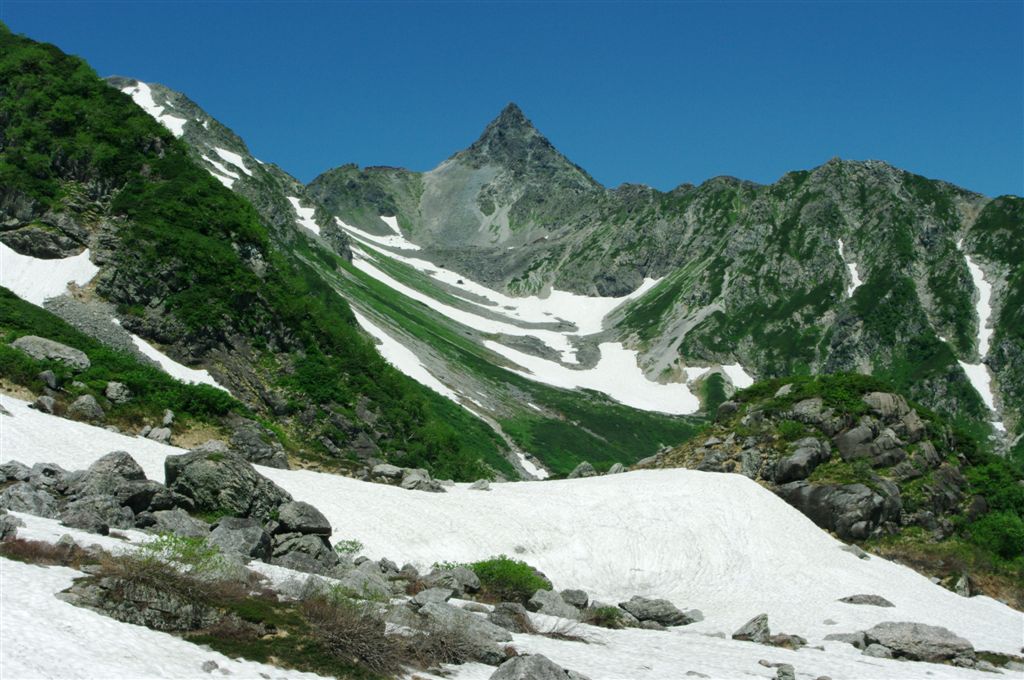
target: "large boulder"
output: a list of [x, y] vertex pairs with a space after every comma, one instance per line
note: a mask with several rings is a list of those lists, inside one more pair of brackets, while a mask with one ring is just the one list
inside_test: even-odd
[[130, 508], [121, 506], [114, 497], [103, 495], [93, 495], [84, 497], [71, 501], [59, 514], [60, 522], [66, 526], [104, 535], [108, 533], [110, 528], [128, 529], [134, 527], [135, 521], [134, 513]]
[[116, 451], [107, 454], [98, 459], [82, 474], [75, 477], [68, 485], [67, 492], [70, 497], [81, 497], [95, 495], [113, 495], [128, 482], [146, 480], [143, 468], [125, 451]]
[[22, 512], [46, 518], [56, 518], [58, 514], [57, 503], [55, 497], [45, 491], [37, 489], [27, 482], [18, 482], [4, 489], [0, 496], [0, 507], [11, 511]]
[[506, 657], [501, 643], [511, 642], [512, 636], [508, 631], [472, 613], [445, 603], [428, 603], [419, 610], [420, 616], [438, 630], [438, 634], [452, 636], [465, 642], [472, 660], [491, 665], [496, 665], [502, 662]]
[[452, 589], [457, 594], [477, 592], [481, 586], [480, 580], [470, 568], [460, 566], [453, 569], [436, 569], [422, 579], [428, 587], [446, 587]]
[[591, 463], [587, 461], [583, 461], [574, 468], [567, 476], [568, 479], [585, 478], [598, 476], [598, 473]]
[[366, 561], [353, 569], [349, 569], [338, 578], [338, 585], [345, 590], [355, 594], [359, 597], [376, 598], [387, 597], [391, 596], [391, 586], [382, 574], [378, 565], [371, 561]]
[[409, 490], [416, 490], [437, 493], [445, 493], [445, 488], [437, 481], [432, 479], [428, 472], [423, 469], [413, 469], [409, 468], [403, 470], [403, 476], [400, 484], [401, 488]]
[[148, 521], [141, 527], [139, 523], [140, 517], [136, 517], [136, 525], [155, 533], [171, 533], [183, 536], [206, 538], [210, 532], [210, 525], [190, 515], [184, 510], [180, 508], [167, 509], [146, 513]]
[[430, 603], [443, 603], [448, 601], [454, 593], [450, 588], [429, 588], [419, 592], [411, 598], [410, 603], [414, 608], [418, 608]]
[[320, 535], [291, 533], [293, 534], [280, 534], [274, 537], [273, 554], [272, 563], [281, 566], [296, 570], [314, 574], [325, 574], [339, 563], [340, 558], [325, 537]]
[[900, 418], [908, 413], [910, 409], [903, 397], [896, 394], [880, 392], [873, 392], [863, 396], [863, 401], [868, 405], [872, 412], [886, 420], [890, 420]]
[[51, 463], [36, 463], [30, 470], [28, 482], [35, 488], [57, 494], [63, 494], [67, 489], [69, 473], [58, 465]]
[[771, 637], [767, 614], [760, 614], [749, 621], [745, 624], [732, 635], [732, 639], [755, 642], [762, 644], [768, 644]]
[[219, 548], [224, 552], [242, 555], [244, 557], [265, 560], [271, 556], [272, 545], [270, 537], [256, 519], [248, 518], [223, 517], [209, 535], [208, 541]]
[[510, 602], [498, 603], [486, 618], [489, 622], [513, 633], [531, 633], [535, 632], [528, 610], [522, 604]]
[[537, 590], [527, 603], [525, 607], [531, 611], [546, 615], [572, 619], [579, 619], [581, 614], [579, 609], [565, 602], [560, 594], [551, 590]]
[[542, 655], [534, 654], [513, 657], [504, 662], [491, 676], [489, 680], [588, 680], [587, 676], [562, 668]]
[[864, 632], [867, 645], [878, 644], [892, 651], [894, 657], [930, 662], [950, 661], [956, 659], [975, 659], [975, 651], [973, 645], [967, 640], [958, 636], [946, 628], [911, 622], [883, 622]]
[[872, 444], [876, 434], [868, 424], [861, 424], [836, 436], [833, 440], [843, 460], [849, 461], [861, 458], [873, 458], [876, 452], [876, 447]]
[[699, 619], [679, 609], [669, 601], [662, 599], [654, 599], [635, 596], [628, 601], [619, 603], [619, 607], [626, 611], [642, 623], [648, 621], [652, 621], [663, 626], [680, 626], [692, 623]]
[[58, 342], [45, 338], [28, 335], [15, 340], [11, 346], [25, 353], [34, 359], [42, 361], [50, 360], [59, 362], [77, 371], [83, 371], [90, 367], [90, 361], [84, 352]]
[[193, 502], [196, 511], [218, 513], [242, 517], [252, 517], [262, 522], [271, 519], [282, 505], [292, 501], [290, 494], [256, 471], [251, 464], [234, 452], [200, 448], [181, 455], [169, 456], [165, 459], [166, 486], [174, 492], [187, 497]]
[[285, 533], [316, 534], [330, 537], [332, 530], [330, 523], [318, 509], [308, 503], [300, 501], [293, 501], [280, 506], [278, 521], [279, 525], [278, 532]]
[[16, 460], [12, 460], [0, 465], [0, 482], [15, 481], [28, 481], [31, 473], [31, 468]]
[[812, 437], [808, 437], [795, 442], [793, 452], [776, 463], [774, 481], [779, 484], [806, 478], [819, 465], [827, 461], [831, 455], [831, 451], [828, 445]]
[[67, 407], [66, 416], [70, 419], [85, 422], [98, 422], [103, 420], [105, 416], [105, 412], [92, 395], [87, 394], [78, 397]]
[[867, 538], [879, 527], [888, 522], [898, 522], [902, 511], [898, 488], [880, 486], [880, 490], [889, 492], [885, 496], [863, 484], [834, 485], [830, 484], [810, 484], [806, 480], [780, 485], [775, 492], [791, 505], [807, 516], [820, 527], [833, 532], [843, 540], [859, 540]]

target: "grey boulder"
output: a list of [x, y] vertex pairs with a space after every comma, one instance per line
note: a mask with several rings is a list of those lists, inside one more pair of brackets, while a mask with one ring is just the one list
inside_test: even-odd
[[69, 405], [66, 412], [66, 416], [70, 419], [86, 422], [95, 422], [103, 420], [105, 413], [93, 396], [87, 394], [78, 397]]
[[575, 607], [566, 603], [560, 594], [551, 590], [537, 590], [527, 603], [526, 608], [534, 612], [546, 615], [572, 619], [579, 619], [582, 613]]
[[473, 571], [466, 567], [457, 567], [453, 569], [435, 569], [422, 580], [430, 587], [447, 587], [459, 594], [467, 592], [472, 593], [478, 591], [481, 585], [479, 579]]
[[166, 484], [170, 490], [191, 499], [197, 511], [218, 512], [241, 517], [253, 517], [262, 522], [268, 521], [281, 505], [292, 501], [290, 494], [257, 472], [252, 465], [233, 452], [199, 448], [182, 455], [168, 456], [165, 460]]
[[50, 360], [59, 362], [78, 371], [87, 370], [90, 366], [90, 361], [85, 353], [79, 350], [55, 341], [41, 337], [28, 335], [17, 339], [10, 345], [35, 359], [42, 361]]
[[868, 605], [880, 607], [894, 607], [893, 603], [882, 597], [877, 595], [867, 594], [858, 594], [845, 597], [839, 599], [839, 602], [850, 604], [863, 605]]
[[583, 461], [574, 468], [567, 476], [568, 479], [585, 478], [598, 476], [598, 473], [592, 464], [587, 461]]
[[34, 488], [29, 482], [18, 482], [4, 489], [0, 496], [0, 507], [17, 512], [22, 512], [46, 518], [56, 518], [58, 514], [56, 500], [50, 493]]
[[210, 532], [210, 526], [206, 523], [193, 517], [181, 508], [174, 508], [169, 510], [163, 510], [152, 512], [153, 524], [146, 528], [156, 533], [172, 533], [183, 536], [192, 537], [206, 537]]
[[589, 596], [585, 591], [577, 589], [568, 589], [560, 591], [560, 594], [563, 600], [568, 604], [579, 609], [585, 609], [589, 603]]
[[131, 396], [131, 392], [129, 388], [122, 383], [115, 381], [111, 381], [107, 383], [104, 392], [104, 396], [112, 402], [118, 404], [123, 404], [130, 400]]
[[738, 640], [749, 641], [762, 644], [767, 644], [771, 637], [767, 614], [760, 614], [749, 621], [745, 624], [732, 635], [732, 639]]
[[324, 515], [315, 507], [306, 502], [298, 501], [292, 501], [280, 506], [278, 520], [280, 533], [288, 533], [315, 534], [325, 536], [330, 536], [332, 532], [332, 527]]
[[30, 477], [31, 471], [29, 467], [18, 461], [12, 460], [0, 465], [0, 481], [28, 481]]
[[504, 629], [514, 633], [530, 633], [535, 632], [527, 609], [519, 603], [505, 602], [497, 604], [487, 617], [488, 621]]
[[878, 644], [892, 650], [893, 657], [930, 662], [948, 661], [960, 658], [965, 659], [975, 659], [975, 651], [972, 644], [967, 640], [942, 627], [910, 622], [883, 622], [864, 632], [867, 645]]
[[817, 466], [827, 461], [831, 454], [828, 445], [813, 438], [808, 437], [800, 440], [795, 443], [793, 452], [776, 463], [774, 477], [775, 483], [783, 483], [803, 479], [809, 476]]
[[448, 601], [454, 593], [450, 588], [428, 588], [420, 592], [413, 596], [410, 602], [415, 607], [419, 607], [431, 603], [443, 603]]
[[112, 496], [95, 495], [81, 498], [71, 501], [58, 515], [63, 525], [96, 533], [107, 534], [110, 528], [128, 529], [134, 527], [135, 513], [129, 508], [121, 506]]
[[311, 534], [281, 534], [274, 537], [273, 556], [271, 563], [299, 571], [316, 574], [324, 574], [339, 563], [340, 559], [325, 537]]
[[427, 471], [423, 469], [410, 469], [404, 469], [400, 485], [402, 489], [423, 491], [435, 493], [441, 493], [445, 492], [445, 488], [438, 482], [432, 479]]
[[697, 620], [679, 609], [669, 601], [662, 599], [655, 599], [635, 596], [628, 601], [619, 603], [619, 607], [626, 611], [642, 623], [646, 621], [653, 621], [663, 626], [680, 626], [690, 624]]
[[229, 440], [229, 446], [247, 460], [253, 463], [270, 467], [282, 469], [289, 469], [287, 453], [272, 432], [252, 421], [245, 420], [236, 426]]
[[265, 560], [270, 557], [272, 545], [271, 538], [257, 521], [251, 518], [223, 517], [207, 538], [210, 543], [216, 546], [226, 553], [231, 553], [258, 559]]
[[466, 642], [472, 659], [481, 663], [496, 665], [506, 659], [503, 648], [498, 644], [511, 641], [512, 637], [509, 632], [472, 613], [445, 603], [429, 603], [420, 608], [419, 615], [443, 634], [458, 636]]
[[522, 655], [511, 658], [506, 661], [491, 675], [489, 680], [589, 680], [587, 676], [562, 668], [543, 655], [536, 654], [532, 655]]

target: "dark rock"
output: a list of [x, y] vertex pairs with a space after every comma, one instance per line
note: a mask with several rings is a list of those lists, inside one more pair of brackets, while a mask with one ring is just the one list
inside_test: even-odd
[[285, 533], [317, 534], [330, 537], [332, 530], [330, 523], [318, 509], [307, 503], [300, 501], [293, 501], [280, 506], [278, 521], [279, 525], [278, 532]]
[[271, 563], [304, 572], [316, 574], [325, 574], [340, 562], [340, 558], [324, 536], [310, 534], [283, 534], [275, 537]]
[[566, 603], [578, 609], [582, 609], [586, 608], [589, 602], [589, 596], [585, 591], [577, 589], [567, 589], [561, 591], [560, 595]]
[[0, 464], [0, 481], [29, 481], [31, 471], [29, 467], [15, 460]]
[[286, 451], [271, 431], [252, 421], [245, 420], [234, 426], [229, 442], [230, 447], [237, 452], [244, 458], [252, 463], [280, 469], [288, 469], [288, 459]]
[[57, 390], [60, 385], [59, 381], [55, 373], [51, 370], [47, 369], [38, 374], [38, 378], [43, 382], [45, 386], [51, 390]]
[[895, 607], [892, 603], [881, 596], [869, 594], [859, 594], [840, 598], [839, 602], [850, 604], [863, 605], [868, 605], [882, 607]]
[[57, 415], [57, 404], [55, 398], [45, 395], [41, 395], [35, 399], [31, 405], [31, 407], [43, 413], [53, 415]]
[[27, 482], [18, 482], [3, 490], [0, 494], [0, 507], [17, 512], [22, 512], [46, 518], [56, 518], [58, 514], [56, 499], [50, 493], [37, 489]]
[[875, 434], [871, 427], [862, 424], [838, 435], [833, 440], [838, 449], [840, 454], [844, 461], [849, 461], [861, 458], [873, 458], [877, 450], [873, 445]]
[[106, 577], [95, 580], [85, 579], [76, 581], [69, 591], [59, 594], [59, 598], [70, 603], [105, 613], [116, 620], [162, 631], [186, 631], [208, 628], [222, 618], [223, 614], [217, 609], [184, 594], [179, 594], [172, 589], [153, 586], [142, 580]]
[[562, 668], [542, 655], [534, 654], [516, 656], [504, 661], [496, 671], [490, 676], [489, 680], [588, 680], [587, 676]]
[[794, 452], [776, 462], [774, 481], [779, 484], [807, 478], [816, 467], [830, 458], [831, 452], [828, 445], [809, 436], [794, 443]]
[[495, 605], [494, 610], [486, 616], [488, 621], [504, 629], [514, 633], [533, 633], [534, 629], [527, 609], [519, 603], [506, 602]]
[[732, 639], [739, 640], [756, 642], [762, 644], [768, 644], [771, 636], [767, 614], [760, 614], [749, 621], [734, 633], [732, 635]]
[[110, 528], [128, 529], [134, 527], [134, 514], [131, 509], [122, 506], [111, 496], [95, 495], [79, 498], [70, 502], [58, 515], [63, 525], [96, 533], [107, 534]]
[[595, 468], [587, 461], [583, 461], [574, 468], [567, 476], [568, 479], [585, 478], [598, 476], [598, 474]]
[[[820, 527], [833, 532], [843, 540], [858, 540], [867, 538], [879, 527], [887, 522], [897, 522], [903, 509], [898, 496], [884, 497], [863, 484], [838, 485], [826, 484], [810, 484], [804, 481], [780, 485], [775, 492], [786, 501], [807, 516]], [[899, 489], [892, 485], [897, 495]]]
[[77, 371], [82, 371], [90, 368], [90, 361], [84, 352], [58, 342], [45, 338], [29, 335], [17, 339], [10, 345], [37, 360], [42, 361], [52, 360], [60, 362]]
[[271, 539], [259, 522], [252, 518], [224, 517], [218, 523], [208, 537], [208, 542], [226, 552], [263, 560], [269, 559], [271, 555]]
[[59, 494], [64, 493], [67, 488], [67, 482], [68, 472], [56, 464], [48, 463], [37, 463], [31, 467], [28, 481], [33, 486], [37, 488]]
[[495, 666], [506, 658], [501, 643], [510, 642], [512, 638], [509, 632], [469, 612], [445, 603], [429, 603], [420, 608], [420, 614], [427, 622], [447, 635], [453, 635], [466, 641], [472, 660]]
[[210, 532], [210, 525], [190, 515], [180, 507], [168, 510], [161, 510], [150, 513], [153, 522], [145, 528], [157, 533], [172, 533], [183, 536], [205, 538]]
[[654, 621], [664, 626], [679, 626], [691, 624], [697, 619], [692, 618], [665, 599], [654, 599], [635, 596], [628, 601], [619, 603], [620, 607], [641, 622], [648, 621]]
[[725, 401], [719, 405], [716, 411], [716, 421], [723, 421], [739, 410], [739, 404], [732, 401]]
[[93, 396], [87, 394], [78, 397], [67, 408], [66, 415], [69, 419], [87, 422], [98, 422], [104, 419], [105, 413]]
[[236, 516], [256, 518], [262, 522], [268, 521], [280, 506], [293, 500], [290, 495], [271, 481], [256, 472], [252, 465], [233, 452], [210, 451], [200, 448], [181, 455], [169, 456], [165, 459], [165, 471], [168, 488], [192, 500], [197, 511], [225, 513]]

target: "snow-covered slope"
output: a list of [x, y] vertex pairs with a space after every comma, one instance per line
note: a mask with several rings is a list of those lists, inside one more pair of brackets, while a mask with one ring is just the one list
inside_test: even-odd
[[[600, 668], [593, 678], [668, 678], [666, 660], [746, 644], [712, 640], [696, 634], [730, 633], [759, 612], [768, 612], [773, 630], [801, 635], [818, 645], [827, 633], [856, 631], [885, 620], [906, 620], [944, 626], [972, 641], [980, 649], [1019, 654], [1024, 623], [1022, 614], [986, 597], [963, 598], [939, 587], [914, 571], [878, 558], [862, 560], [842, 550], [841, 544], [771, 493], [742, 476], [679, 470], [646, 471], [579, 480], [494, 485], [490, 492], [472, 491], [460, 484], [445, 494], [413, 492], [310, 471], [259, 469], [299, 499], [315, 504], [335, 526], [334, 540], [356, 538], [366, 546], [366, 555], [426, 566], [441, 560], [466, 561], [507, 553], [539, 567], [561, 588], [581, 587], [600, 600], [617, 602], [636, 594], [668, 598], [680, 606], [701, 608], [707, 619], [677, 632], [651, 634], [652, 669], [641, 674], [632, 666]], [[14, 415], [1, 417], [4, 460], [17, 459], [28, 464], [47, 461], [78, 470], [111, 450], [129, 450], [151, 478], [163, 480], [163, 459], [178, 449], [38, 413], [20, 401], [4, 396], [1, 402]], [[889, 672], [889, 664], [863, 657], [852, 658], [853, 649], [828, 643], [828, 656], [810, 649], [794, 653], [754, 646], [748, 658], [799, 656], [799, 667], [812, 666], [834, 677], [916, 677], [911, 673]], [[610, 649], [602, 662], [638, 663], [637, 648], [617, 648], [641, 633], [608, 634]], [[879, 594], [896, 604], [894, 608], [847, 605], [837, 599], [859, 593]], [[592, 645], [578, 654], [580, 661], [560, 660], [566, 665], [589, 673], [584, 651], [598, 654]], [[955, 677], [965, 671], [930, 666]]]
[[99, 268], [91, 262], [88, 248], [73, 257], [54, 259], [43, 259], [21, 254], [0, 242], [0, 285], [9, 289], [23, 299], [41, 307], [45, 300], [66, 293], [70, 282], [83, 287], [99, 272]]

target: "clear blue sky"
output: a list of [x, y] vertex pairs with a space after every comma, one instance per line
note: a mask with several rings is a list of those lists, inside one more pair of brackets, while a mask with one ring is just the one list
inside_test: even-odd
[[395, 165], [425, 171], [473, 141], [508, 101], [515, 101], [560, 150], [607, 186], [639, 181], [663, 189], [724, 174], [770, 183], [789, 170], [811, 168], [831, 158], [876, 159], [990, 195], [1024, 192], [1024, 2], [659, 2], [655, 3], [577, 2], [201, 2], [0, 0], [0, 18], [12, 29], [84, 57], [103, 75], [119, 74], [162, 83], [184, 92], [244, 138], [258, 158], [275, 162], [304, 181], [340, 163]]

